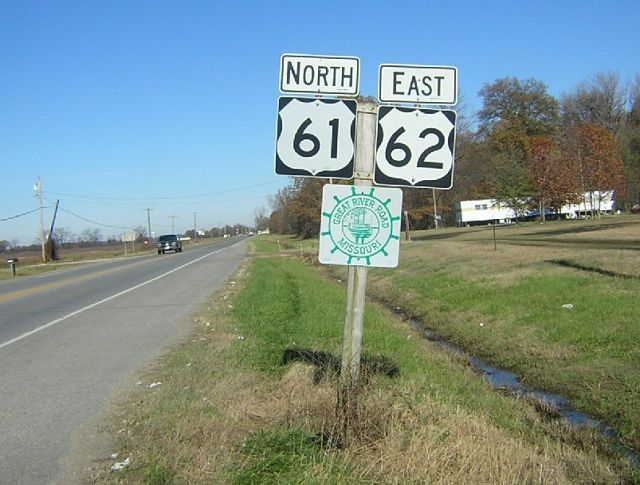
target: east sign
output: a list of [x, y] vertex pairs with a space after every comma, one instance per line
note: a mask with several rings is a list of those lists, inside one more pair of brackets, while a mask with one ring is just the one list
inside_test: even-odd
[[449, 66], [429, 66], [384, 64], [379, 67], [379, 98], [382, 103], [400, 103], [423, 104], [453, 105], [457, 104], [458, 80], [457, 68]]

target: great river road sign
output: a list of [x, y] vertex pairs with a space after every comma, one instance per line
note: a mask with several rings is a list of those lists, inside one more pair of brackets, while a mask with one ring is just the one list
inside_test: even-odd
[[363, 186], [333, 185], [329, 184], [324, 186], [323, 192], [319, 252], [319, 262], [327, 264], [375, 267], [396, 267], [398, 263], [401, 219], [402, 193], [401, 189]]

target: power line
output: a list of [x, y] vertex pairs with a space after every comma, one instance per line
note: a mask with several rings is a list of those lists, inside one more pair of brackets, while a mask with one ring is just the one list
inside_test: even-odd
[[[18, 218], [32, 213], [40, 210], [40, 207], [20, 214], [0, 219], [0, 222]], [[49, 208], [52, 206], [46, 206], [42, 208]]]
[[77, 218], [89, 223], [104, 227], [114, 228], [121, 229], [131, 229], [131, 227], [106, 224], [95, 221], [89, 219], [74, 213], [61, 207], [58, 209], [69, 214]]

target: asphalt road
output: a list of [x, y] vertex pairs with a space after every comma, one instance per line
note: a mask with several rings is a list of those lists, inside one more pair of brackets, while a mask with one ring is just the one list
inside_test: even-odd
[[245, 240], [232, 239], [216, 244], [187, 249], [183, 253], [120, 259], [96, 263], [57, 273], [0, 282], [0, 484], [53, 484], [70, 449], [73, 434], [108, 405], [112, 396], [134, 374], [159, 355], [163, 349], [188, 331], [188, 316], [206, 301], [206, 297], [221, 288], [225, 278], [234, 272], [245, 256]]

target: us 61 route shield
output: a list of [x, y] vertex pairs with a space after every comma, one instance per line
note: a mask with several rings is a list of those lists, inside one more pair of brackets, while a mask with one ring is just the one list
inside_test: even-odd
[[299, 98], [281, 97], [278, 104], [277, 137], [276, 143], [275, 172], [280, 175], [349, 179], [353, 177], [355, 154], [355, 136], [357, 101], [351, 100]]

